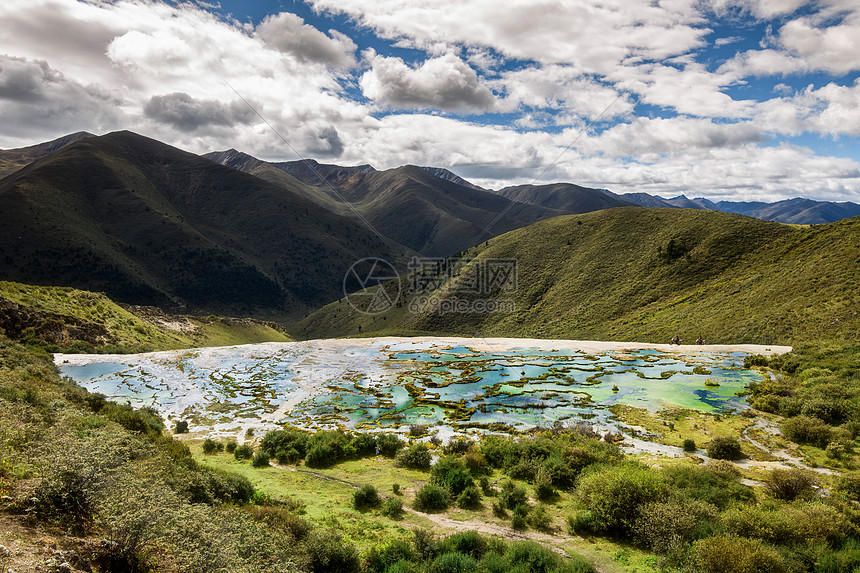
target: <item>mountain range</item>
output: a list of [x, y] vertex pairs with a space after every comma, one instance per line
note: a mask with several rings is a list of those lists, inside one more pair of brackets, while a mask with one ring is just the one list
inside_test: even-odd
[[[353, 263], [370, 256], [385, 259], [402, 273], [412, 257], [444, 257], [468, 251], [506, 232], [543, 225], [547, 219], [592, 212], [623, 213], [594, 219], [612, 229], [616, 216], [630, 224], [646, 224], [658, 220], [624, 213], [661, 207], [671, 221], [675, 213], [717, 211], [800, 224], [822, 223], [860, 214], [859, 205], [796, 199], [773, 203], [714, 202], [681, 196], [667, 199], [643, 193], [622, 194], [565, 183], [517, 186], [490, 192], [442, 168], [410, 166], [380, 171], [369, 165], [346, 167], [312, 161], [267, 162], [233, 149], [200, 156], [127, 131], [98, 136], [81, 131], [46, 143], [15, 150], [0, 150], [0, 247], [0, 279], [25, 283], [73, 287], [103, 292], [121, 303], [155, 306], [188, 313], [246, 314], [264, 319], [295, 321], [343, 295], [344, 276]], [[785, 230], [750, 218], [731, 241], [746, 244], [763, 229]], [[577, 250], [567, 257], [591, 269], [596, 264]], [[408, 325], [417, 329], [444, 327], [432, 322]], [[303, 327], [308, 333], [317, 331], [312, 321]], [[606, 243], [588, 256], [598, 258]], [[595, 234], [612, 236], [592, 225]], [[693, 237], [697, 231], [680, 232]]]

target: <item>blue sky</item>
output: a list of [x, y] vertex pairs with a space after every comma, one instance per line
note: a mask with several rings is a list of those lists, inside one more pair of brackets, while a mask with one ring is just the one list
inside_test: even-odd
[[0, 116], [0, 148], [23, 146], [81, 129], [99, 133], [127, 128], [197, 153], [234, 148], [268, 160], [290, 160], [300, 156], [338, 164], [370, 163], [380, 169], [410, 164], [442, 166], [487, 188], [534, 182], [568, 181], [612, 190], [735, 200], [775, 200], [797, 196], [860, 202], [860, 6], [853, 0], [576, 0], [435, 0], [319, 0], [166, 2], [158, 0], [32, 0], [0, 3]]

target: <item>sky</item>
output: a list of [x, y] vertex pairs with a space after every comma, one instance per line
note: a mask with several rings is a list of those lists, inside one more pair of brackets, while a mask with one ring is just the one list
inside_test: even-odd
[[407, 164], [444, 167], [486, 188], [563, 181], [610, 190], [740, 201], [774, 201], [795, 197], [860, 203], [860, 3], [856, 0], [288, 0], [238, 0], [178, 2], [155, 0], [3, 0], [0, 4], [0, 148], [22, 147], [81, 130], [101, 134], [125, 128], [197, 154], [233, 148], [270, 161], [310, 158], [340, 165], [370, 164], [380, 170]]

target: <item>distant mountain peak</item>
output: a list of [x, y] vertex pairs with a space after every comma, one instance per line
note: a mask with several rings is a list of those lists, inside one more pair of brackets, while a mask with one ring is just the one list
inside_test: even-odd
[[484, 190], [484, 189], [455, 174], [446, 168], [423, 166], [419, 166], [418, 168], [438, 177], [465, 187], [477, 190]]

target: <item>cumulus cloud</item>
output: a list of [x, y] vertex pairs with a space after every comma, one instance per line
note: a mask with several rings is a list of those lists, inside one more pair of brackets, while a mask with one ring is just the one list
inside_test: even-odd
[[310, 0], [316, 9], [350, 16], [383, 37], [399, 41], [402, 45], [426, 49], [439, 43], [491, 48], [506, 57], [551, 64], [574, 64], [586, 73], [609, 73], [627, 59], [661, 59], [685, 53], [704, 44], [703, 38], [710, 31], [697, 25], [703, 22], [695, 0], [683, 0], [659, 4], [646, 0], [587, 0], [572, 2], [553, 0], [517, 0], [500, 5], [496, 0], [440, 0], [430, 3], [420, 0]]
[[266, 17], [257, 27], [256, 34], [268, 44], [305, 62], [315, 62], [336, 68], [347, 68], [355, 65], [355, 57], [356, 45], [350, 38], [335, 30], [330, 31], [328, 35], [307, 24], [297, 15], [286, 12]]
[[152, 96], [143, 108], [144, 114], [151, 119], [169, 124], [182, 131], [191, 132], [203, 127], [212, 126], [228, 127], [240, 123], [248, 123], [256, 118], [256, 114], [244, 102], [236, 101], [226, 104], [213, 100], [198, 100], [185, 93], [178, 92], [170, 94]]
[[369, 58], [370, 69], [361, 76], [360, 85], [365, 96], [370, 99], [396, 108], [407, 109], [435, 108], [448, 111], [469, 112], [483, 112], [491, 110], [495, 104], [495, 98], [490, 90], [480, 82], [475, 71], [454, 54], [448, 54], [427, 60], [417, 67], [410, 67], [402, 59], [371, 54]]
[[97, 86], [85, 85], [66, 77], [43, 60], [30, 60], [0, 54], [0, 114], [3, 118], [3, 132], [6, 137], [18, 138], [28, 133], [37, 134], [52, 134], [83, 130], [98, 131], [102, 126], [114, 124], [122, 116], [117, 107], [122, 102], [117, 96]]

